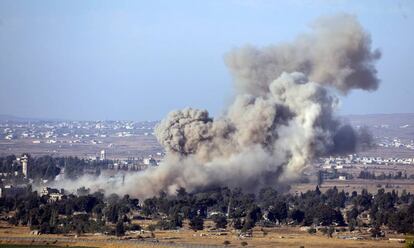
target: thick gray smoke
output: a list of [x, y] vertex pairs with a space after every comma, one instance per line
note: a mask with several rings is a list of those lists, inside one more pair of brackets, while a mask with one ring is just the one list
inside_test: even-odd
[[256, 48], [249, 46], [233, 50], [226, 57], [226, 62], [233, 76], [236, 90], [234, 101], [228, 108], [224, 115], [213, 119], [207, 111], [189, 108], [172, 112], [156, 127], [156, 137], [168, 154], [160, 166], [137, 175], [127, 177], [122, 192], [138, 196], [156, 195], [161, 189], [173, 194], [179, 186], [190, 190], [217, 185], [242, 188], [252, 190], [265, 186], [275, 186], [298, 178], [305, 167], [317, 155], [347, 152], [355, 149], [356, 136], [352, 128], [342, 125], [335, 119], [334, 114], [338, 101], [335, 93], [345, 94], [353, 89], [376, 90], [380, 81], [376, 77], [375, 63], [380, 57], [379, 51], [371, 49], [370, 36], [363, 29], [354, 16], [346, 15], [320, 18], [313, 24], [311, 32], [300, 36], [294, 42], [262, 48]]
[[381, 54], [378, 50], [371, 51], [371, 38], [362, 28], [354, 16], [342, 14], [337, 16], [320, 18], [313, 23], [311, 33], [302, 35], [291, 43], [276, 45], [259, 49], [250, 46], [235, 50], [226, 56], [226, 62], [236, 80], [236, 87], [238, 92], [261, 96], [266, 95], [270, 84], [275, 79], [283, 72], [301, 72], [307, 75], [308, 79], [319, 84], [331, 86], [345, 94], [352, 89], [375, 90], [379, 87], [374, 62], [380, 58]]
[[234, 78], [236, 93], [234, 101], [223, 116], [213, 119], [207, 111], [189, 108], [172, 112], [156, 128], [157, 139], [166, 150], [167, 156], [159, 168], [147, 171], [128, 183], [132, 194], [156, 194], [160, 189], [172, 193], [179, 187], [184, 187], [189, 190], [216, 185], [236, 186], [251, 190], [267, 185], [274, 185], [297, 178], [312, 158], [321, 154], [348, 152], [355, 149], [356, 137], [352, 128], [340, 124], [333, 115], [338, 101], [334, 93], [338, 91], [344, 94], [353, 89], [373, 90], [377, 89], [379, 82], [376, 74], [375, 63], [380, 57], [380, 51], [371, 49], [371, 38], [363, 29], [354, 16], [344, 14], [339, 16], [320, 18], [313, 23], [311, 33], [302, 35], [291, 43], [259, 48], [249, 46], [233, 50], [226, 57], [226, 62]]

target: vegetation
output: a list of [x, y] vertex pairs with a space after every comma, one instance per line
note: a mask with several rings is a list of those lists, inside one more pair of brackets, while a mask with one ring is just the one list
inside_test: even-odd
[[195, 231], [199, 230], [203, 230], [204, 221], [202, 217], [198, 216], [196, 216], [190, 219], [190, 228]]
[[[286, 225], [303, 225], [311, 227], [308, 232], [314, 232], [314, 226], [326, 226], [321, 231], [331, 238], [336, 228], [348, 226], [350, 231], [362, 226], [371, 227], [373, 237], [384, 235], [381, 229], [385, 226], [400, 233], [414, 233], [414, 196], [406, 191], [398, 192], [394, 191], [388, 192], [381, 189], [374, 195], [364, 190], [360, 193], [354, 192], [349, 194], [334, 187], [323, 193], [317, 188], [297, 195], [283, 194], [272, 188], [264, 188], [257, 194], [245, 193], [239, 188], [216, 188], [190, 193], [180, 187], [172, 197], [161, 191], [157, 196], [142, 200], [142, 206], [139, 200], [126, 195], [122, 197], [114, 194], [105, 196], [102, 192], [93, 192], [83, 187], [78, 189], [76, 194], [65, 195], [62, 199], [51, 202], [47, 196], [40, 196], [29, 187], [26, 194], [22, 194], [0, 198], [0, 215], [14, 225], [25, 225], [44, 233], [62, 233], [75, 232], [80, 235], [87, 232], [99, 232], [122, 236], [129, 230], [140, 230], [141, 227], [130, 223], [133, 217], [156, 219], [158, 222], [147, 229], [152, 230], [156, 229], [167, 230], [182, 228], [184, 219], [188, 221], [191, 229], [195, 231], [203, 230], [205, 218], [213, 220], [216, 229], [233, 228], [246, 233], [259, 224], [263, 226]], [[55, 177], [63, 167], [68, 178], [75, 178], [86, 170], [104, 168], [106, 162], [93, 162], [73, 157], [61, 158], [46, 156], [35, 158], [28, 156], [31, 166], [29, 172], [35, 180], [47, 180]], [[15, 156], [0, 157], [0, 171], [10, 172], [20, 169]], [[368, 172], [361, 172], [360, 178], [371, 178], [376, 176]], [[401, 173], [397, 173], [393, 178], [408, 178]]]
[[406, 173], [402, 174], [404, 173], [401, 171], [396, 172], [398, 173], [392, 174], [390, 173], [386, 174], [383, 172], [379, 175], [377, 175], [373, 172], [365, 171], [361, 171], [359, 175], [358, 174], [358, 178], [364, 179], [377, 180], [384, 180], [395, 179], [397, 180], [402, 179], [406, 179], [410, 178], [411, 180], [411, 177], [408, 177]]
[[[363, 190], [361, 194], [354, 192], [350, 194], [338, 191], [335, 187], [323, 193], [318, 188], [299, 195], [280, 194], [275, 189], [267, 188], [260, 191], [257, 198], [254, 194], [245, 194], [239, 189], [219, 188], [196, 193], [188, 193], [183, 189], [179, 189], [176, 196], [167, 196], [164, 192], [160, 192], [159, 196], [146, 199], [141, 207], [138, 199], [131, 198], [127, 195], [120, 197], [116, 195], [110, 195], [105, 198], [103, 194], [99, 192], [83, 195], [67, 195], [61, 200], [54, 202], [48, 201], [47, 196], [40, 197], [34, 192], [12, 198], [0, 198], [0, 213], [14, 212], [15, 214], [7, 220], [12, 224], [29, 226], [33, 229], [37, 229], [44, 233], [60, 233], [75, 232], [79, 234], [87, 232], [107, 232], [122, 236], [126, 230], [136, 230], [141, 227], [131, 225], [130, 221], [133, 211], [138, 215], [151, 217], [159, 220], [154, 228], [165, 230], [181, 228], [184, 219], [188, 219], [191, 228], [195, 231], [204, 229], [204, 219], [211, 218], [215, 224], [215, 228], [226, 228], [230, 222], [232, 227], [246, 233], [259, 223], [268, 223], [279, 224], [288, 223], [309, 226], [326, 226], [324, 233], [330, 237], [334, 231], [334, 226], [349, 226], [349, 230], [362, 226], [372, 226], [372, 236], [380, 235], [382, 226], [387, 226], [391, 229], [401, 233], [414, 233], [414, 196], [404, 191], [400, 194], [394, 191], [386, 192], [381, 188], [375, 196]], [[346, 206], [347, 210], [345, 216], [341, 212]], [[109, 223], [116, 226], [111, 229]], [[365, 215], [370, 216], [363, 221]], [[85, 192], [84, 188], [78, 192]], [[212, 212], [216, 213], [209, 217]]]
[[[101, 169], [106, 168], [111, 161], [107, 160], [103, 161], [93, 161], [82, 159], [75, 157], [53, 157], [48, 155], [37, 157], [33, 157], [28, 154], [24, 154], [28, 157], [28, 176], [36, 182], [42, 180], [46, 180], [50, 181], [55, 179], [55, 178], [64, 168], [65, 172], [65, 177], [69, 179], [75, 179], [82, 175], [87, 171], [95, 174], [99, 174]], [[20, 163], [17, 162], [17, 157], [14, 155], [10, 155], [5, 157], [0, 157], [0, 172], [9, 176], [4, 176], [6, 179], [20, 179], [24, 176], [20, 173], [19, 172], [16, 178], [16, 173], [22, 170]]]

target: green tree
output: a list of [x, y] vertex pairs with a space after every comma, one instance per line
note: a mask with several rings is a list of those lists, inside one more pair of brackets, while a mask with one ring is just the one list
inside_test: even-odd
[[190, 227], [193, 231], [202, 230], [203, 230], [204, 226], [204, 222], [203, 218], [199, 217], [201, 216], [196, 216], [191, 219], [190, 220], [190, 224], [189, 222]]
[[214, 215], [212, 219], [213, 219], [216, 228], [226, 228], [227, 224], [227, 220], [225, 216], [221, 215]]
[[233, 219], [233, 227], [238, 230], [242, 229], [243, 228], [243, 224], [240, 218], [237, 218]]
[[124, 225], [122, 221], [118, 221], [116, 225], [115, 232], [116, 236], [121, 237], [119, 236], [124, 236], [125, 234], [125, 230]]

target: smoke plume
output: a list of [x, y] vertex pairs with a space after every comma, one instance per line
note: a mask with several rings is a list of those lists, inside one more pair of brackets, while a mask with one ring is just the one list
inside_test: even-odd
[[378, 88], [379, 82], [376, 74], [375, 63], [380, 57], [380, 51], [371, 49], [371, 39], [354, 16], [342, 14], [337, 16], [320, 18], [313, 23], [311, 32], [300, 36], [290, 43], [258, 48], [248, 46], [235, 49], [225, 56], [225, 60], [234, 79], [236, 94], [233, 102], [228, 108], [225, 114], [215, 119], [211, 117], [207, 111], [189, 108], [172, 112], [156, 127], [156, 137], [167, 153], [164, 161], [158, 168], [149, 170], [128, 182], [132, 194], [156, 194], [161, 189], [173, 194], [178, 187], [184, 187], [190, 190], [216, 185], [223, 185], [253, 190], [266, 185], [275, 185], [297, 178], [305, 167], [315, 156], [354, 151], [357, 141], [355, 133], [351, 127], [341, 125], [334, 115], [338, 100], [334, 93], [347, 94], [351, 89], [374, 90]]
[[290, 43], [271, 46], [260, 49], [249, 46], [235, 50], [226, 56], [227, 65], [234, 76], [238, 92], [259, 96], [266, 95], [272, 81], [279, 77], [282, 72], [302, 72], [312, 81], [324, 86], [330, 86], [345, 94], [352, 89], [377, 90], [379, 82], [377, 78], [374, 62], [380, 58], [381, 54], [378, 50], [371, 51], [371, 38], [362, 28], [354, 16], [342, 14], [343, 15], [319, 18], [311, 26], [313, 32], [299, 36], [294, 42]]
[[152, 168], [138, 174], [125, 177], [125, 187], [119, 187], [118, 192], [127, 193], [137, 196], [148, 196], [156, 194], [161, 190], [173, 193], [180, 187], [184, 187], [189, 191], [212, 186], [240, 187], [252, 191], [264, 186], [276, 186], [298, 178], [303, 170], [315, 156], [337, 153], [352, 152], [355, 148], [357, 140], [354, 130], [349, 126], [343, 125], [333, 116], [338, 102], [336, 93], [345, 95], [354, 88], [371, 91], [378, 88], [379, 82], [376, 74], [375, 63], [380, 57], [380, 51], [371, 49], [370, 35], [366, 33], [354, 16], [343, 14], [337, 16], [320, 18], [311, 25], [311, 32], [298, 36], [293, 42], [260, 48], [249, 46], [235, 49], [225, 56], [226, 63], [234, 78], [235, 90], [234, 100], [223, 115], [217, 118], [211, 117], [207, 111], [190, 108], [171, 112], [156, 128], [156, 136], [159, 142], [166, 150], [166, 157], [158, 168]]

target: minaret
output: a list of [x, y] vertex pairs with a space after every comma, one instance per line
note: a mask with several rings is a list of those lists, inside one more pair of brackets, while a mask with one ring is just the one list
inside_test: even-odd
[[24, 178], [28, 178], [28, 157], [25, 155], [24, 154], [22, 158], [21, 156], [22, 172], [23, 176], [24, 174]]
[[100, 155], [100, 160], [102, 161], [106, 160], [106, 154], [105, 150], [101, 150]]

